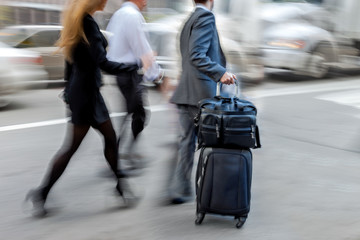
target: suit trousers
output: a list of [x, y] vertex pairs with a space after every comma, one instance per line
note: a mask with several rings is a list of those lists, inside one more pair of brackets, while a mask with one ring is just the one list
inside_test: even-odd
[[170, 197], [174, 198], [179, 197], [187, 198], [192, 196], [193, 190], [191, 180], [194, 158], [196, 143], [196, 138], [197, 138], [195, 129], [194, 120], [195, 117], [198, 112], [198, 108], [196, 106], [186, 105], [177, 105], [178, 109], [179, 120], [180, 126], [179, 131], [179, 135], [178, 158], [174, 177], [170, 192]]
[[130, 72], [125, 72], [117, 75], [116, 79], [118, 86], [126, 101], [126, 105], [128, 114], [132, 114], [132, 121], [131, 126], [132, 130], [133, 138], [136, 139], [139, 133], [144, 129], [146, 118], [146, 112], [144, 108], [144, 101], [143, 97], [145, 89], [145, 87], [140, 84], [142, 80], [142, 76], [137, 73], [137, 71]]

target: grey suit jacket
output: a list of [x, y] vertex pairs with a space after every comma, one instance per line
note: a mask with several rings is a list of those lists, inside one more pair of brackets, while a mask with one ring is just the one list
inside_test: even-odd
[[214, 97], [216, 93], [216, 85], [222, 76], [226, 71], [226, 61], [220, 45], [218, 34], [215, 23], [215, 18], [212, 12], [206, 10], [198, 7], [190, 16], [183, 27], [180, 37], [180, 48], [182, 59], [182, 71], [179, 84], [170, 100], [171, 103], [196, 106], [201, 99]]

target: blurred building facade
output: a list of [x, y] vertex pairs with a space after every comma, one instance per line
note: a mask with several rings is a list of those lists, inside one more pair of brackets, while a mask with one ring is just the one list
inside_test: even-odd
[[[21, 0], [17, 1], [5, 0], [0, 0], [0, 27], [17, 24], [59, 24], [61, 21], [61, 11], [68, 0]], [[166, 14], [177, 9], [180, 9], [183, 4], [187, 0], [149, 0], [147, 7], [148, 11], [145, 11], [145, 15], [153, 16], [157, 15]], [[112, 14], [120, 7], [123, 1], [119, 0], [109, 0], [103, 13], [97, 13], [96, 17], [100, 27], [104, 28]]]

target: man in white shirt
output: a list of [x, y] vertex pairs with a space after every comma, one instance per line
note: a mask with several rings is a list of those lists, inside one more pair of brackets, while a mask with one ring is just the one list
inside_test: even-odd
[[130, 73], [125, 73], [117, 75], [117, 84], [125, 99], [128, 115], [132, 114], [132, 121], [131, 126], [133, 138], [129, 152], [132, 156], [133, 146], [137, 139], [139, 134], [144, 128], [146, 117], [146, 113], [144, 107], [144, 87], [139, 83], [145, 80], [152, 81], [158, 76], [159, 68], [154, 59], [153, 52], [148, 41], [147, 35], [143, 28], [144, 28], [145, 21], [141, 13], [147, 4], [147, 0], [128, 0], [122, 4], [121, 8], [114, 13], [108, 25], [106, 30], [113, 34], [109, 39], [109, 45], [107, 57], [112, 61], [127, 63], [139, 63], [141, 59], [144, 75], [141, 75], [136, 72]]

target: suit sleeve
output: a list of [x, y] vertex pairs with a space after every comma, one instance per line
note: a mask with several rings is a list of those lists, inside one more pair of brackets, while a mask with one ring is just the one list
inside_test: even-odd
[[215, 62], [207, 55], [214, 33], [216, 27], [215, 24], [215, 19], [213, 14], [210, 12], [204, 15], [200, 16], [198, 20], [194, 23], [192, 31], [189, 40], [189, 54], [191, 62], [197, 69], [205, 74], [215, 81], [219, 81], [223, 75], [227, 70], [219, 64]]
[[101, 34], [102, 34], [99, 29], [95, 21], [91, 20], [92, 21], [88, 21], [84, 20], [84, 31], [90, 45], [90, 52], [93, 59], [99, 66], [102, 70], [110, 74], [117, 74], [126, 71], [133, 71], [139, 68], [137, 65], [129, 65], [121, 63], [110, 61], [106, 58], [106, 51], [103, 44], [103, 40]]

